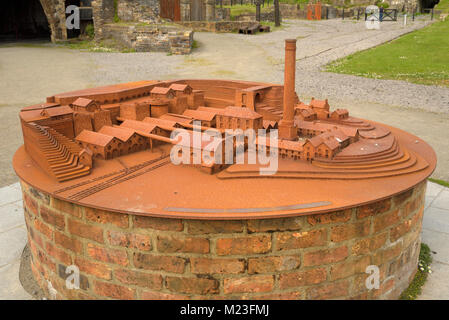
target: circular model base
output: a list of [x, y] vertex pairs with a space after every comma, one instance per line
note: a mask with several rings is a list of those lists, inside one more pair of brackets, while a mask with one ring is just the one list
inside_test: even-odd
[[[34, 276], [49, 299], [283, 299], [396, 299], [409, 284], [417, 269], [426, 182], [422, 182], [409, 190], [373, 203], [327, 213], [284, 218], [239, 220], [228, 221], [161, 218], [99, 210], [57, 199], [53, 195], [38, 190], [22, 181], [25, 214], [32, 260], [31, 265]], [[73, 265], [80, 269], [79, 289], [68, 289], [66, 268]], [[373, 265], [379, 268], [379, 289], [366, 287], [367, 267]]]

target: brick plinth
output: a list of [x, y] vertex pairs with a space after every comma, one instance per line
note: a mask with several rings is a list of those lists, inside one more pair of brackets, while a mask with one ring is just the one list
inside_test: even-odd
[[[290, 218], [232, 221], [188, 220], [143, 217], [103, 211], [80, 206], [59, 200], [41, 192], [22, 182], [22, 187], [29, 245], [32, 253], [31, 265], [34, 276], [49, 298], [64, 299], [327, 299], [395, 299], [408, 286], [417, 268], [426, 182], [422, 183], [403, 193], [374, 203], [336, 212]], [[65, 284], [66, 266], [75, 265], [80, 269], [80, 289], [68, 289]], [[365, 272], [368, 265], [377, 265], [380, 271], [380, 289], [367, 290], [365, 283], [368, 276]]]

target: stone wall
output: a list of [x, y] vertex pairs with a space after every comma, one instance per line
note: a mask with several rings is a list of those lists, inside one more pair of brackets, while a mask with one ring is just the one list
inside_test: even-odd
[[51, 42], [62, 41], [67, 40], [67, 30], [65, 24], [65, 0], [40, 0], [40, 2], [47, 18], [51, 32]]
[[[346, 18], [357, 16], [358, 7], [348, 8], [342, 9], [344, 8], [338, 8], [331, 6], [327, 5], [323, 5], [321, 13], [321, 19], [326, 19], [326, 18], [330, 19], [341, 18], [343, 15], [343, 11]], [[305, 5], [285, 4], [283, 2], [280, 6], [281, 17], [288, 19], [307, 19], [307, 9]], [[364, 16], [361, 12], [360, 18], [364, 20]]]
[[159, 0], [118, 0], [117, 12], [118, 18], [122, 21], [133, 21], [149, 23], [154, 23], [160, 21], [159, 15], [160, 9]]
[[215, 10], [215, 20], [218, 21], [229, 21], [231, 20], [230, 13], [230, 8], [220, 8], [218, 6]]
[[169, 52], [173, 54], [186, 54], [190, 53], [193, 42], [193, 31], [172, 27], [153, 25], [146, 26], [137, 24], [124, 25], [122, 24], [105, 24], [103, 27], [102, 38], [107, 39], [111, 38], [114, 39], [126, 47], [133, 48], [138, 52], [149, 52], [153, 51], [158, 52]]
[[[65, 299], [247, 299], [396, 299], [409, 284], [417, 269], [426, 183], [422, 182], [410, 190], [389, 198], [350, 209], [322, 214], [287, 218], [221, 221], [157, 218], [102, 211], [59, 200], [22, 182], [25, 217], [28, 233], [28, 244], [31, 250], [31, 266], [34, 277], [48, 298]], [[80, 270], [80, 289], [69, 290], [65, 285], [66, 267], [75, 264]], [[369, 275], [365, 273], [367, 265], [377, 265], [380, 270], [380, 288], [369, 290], [364, 283]], [[53, 295], [49, 290], [48, 281], [55, 290]]]
[[[238, 21], [256, 21], [256, 14], [254, 13], [246, 13], [235, 17], [235, 20]], [[274, 22], [275, 20], [275, 14], [273, 9], [272, 11], [266, 12], [261, 12], [260, 16], [260, 20], [263, 21], [269, 21]], [[282, 18], [282, 14], [281, 12], [281, 16]]]
[[213, 22], [205, 21], [186, 21], [178, 23], [184, 26], [197, 32], [217, 32], [221, 33], [238, 32], [239, 28], [252, 26], [256, 23], [253, 21], [211, 21]]
[[95, 39], [97, 40], [102, 39], [103, 35], [103, 26], [114, 21], [115, 12], [114, 11], [114, 0], [92, 0], [93, 19], [95, 32]]

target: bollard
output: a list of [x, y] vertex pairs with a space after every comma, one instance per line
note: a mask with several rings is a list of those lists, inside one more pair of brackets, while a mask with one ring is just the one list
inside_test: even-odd
[[407, 21], [407, 14], [404, 14], [404, 25], [403, 25], [405, 28]]
[[412, 14], [412, 21], [416, 20], [415, 19], [415, 9], [413, 9]]
[[358, 8], [357, 11], [357, 22], [359, 20], [360, 14], [360, 8]]
[[342, 14], [342, 20], [344, 20], [344, 9], [343, 7]]

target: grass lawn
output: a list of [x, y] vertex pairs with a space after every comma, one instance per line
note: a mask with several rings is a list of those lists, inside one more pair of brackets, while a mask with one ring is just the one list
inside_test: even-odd
[[[223, 8], [230, 8], [231, 10], [230, 14], [231, 16], [231, 20], [233, 20], [238, 16], [243, 14], [247, 14], [251, 13], [254, 14], [256, 13], [256, 8], [255, 4], [244, 4], [240, 5], [238, 1], [239, 0], [236, 0], [234, 5], [223, 5]], [[269, 12], [273, 10], [274, 10], [274, 1], [270, 0], [268, 4], [266, 1], [264, 6], [261, 5], [261, 12]], [[281, 0], [279, 1], [280, 3], [299, 4], [307, 3], [310, 1], [308, 0]], [[218, 9], [220, 6], [218, 3], [216, 6]]]
[[445, 21], [437, 22], [427, 27], [403, 36], [397, 39], [369, 50], [363, 51], [333, 62], [327, 66], [327, 71], [381, 79], [392, 79], [403, 80], [415, 83], [433, 85], [449, 86], [449, 18]]
[[[256, 12], [256, 7], [255, 5], [247, 4], [239, 5], [241, 4], [236, 4], [234, 5], [223, 5], [223, 8], [231, 8], [230, 12], [231, 20], [232, 20], [236, 19], [234, 18], [243, 14], [255, 14]], [[265, 5], [263, 8], [261, 5], [261, 12], [268, 12], [272, 10], [272, 6], [270, 3], [270, 6]], [[219, 7], [219, 5], [216, 6]]]
[[435, 6], [435, 10], [442, 10], [444, 12], [448, 13], [449, 11], [449, 0], [440, 0], [438, 4]]

